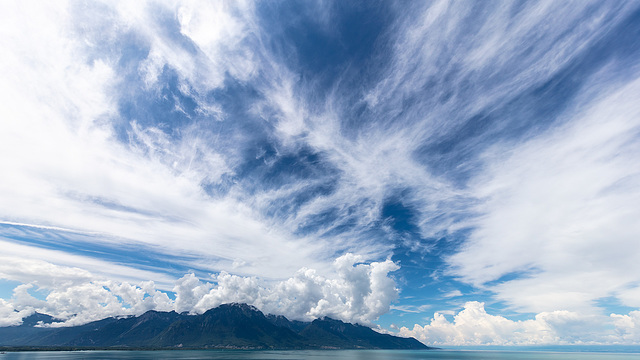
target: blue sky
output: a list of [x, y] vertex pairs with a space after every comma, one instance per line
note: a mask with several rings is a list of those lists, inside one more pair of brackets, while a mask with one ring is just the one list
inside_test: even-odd
[[0, 143], [0, 326], [14, 325], [36, 310], [59, 317], [61, 327], [151, 309], [199, 312], [229, 301], [249, 302], [262, 310], [304, 320], [327, 316], [370, 325], [436, 345], [633, 344], [640, 342], [640, 161], [640, 5], [633, 1], [527, 2], [369, 1], [70, 2], [50, 4], [20, 1], [2, 3], [2, 60]]

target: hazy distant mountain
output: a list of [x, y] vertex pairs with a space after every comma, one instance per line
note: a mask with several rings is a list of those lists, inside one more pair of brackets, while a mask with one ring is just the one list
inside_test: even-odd
[[352, 349], [429, 349], [414, 338], [402, 338], [376, 332], [365, 326], [351, 324], [328, 318], [314, 320], [310, 323], [290, 320], [283, 316], [265, 315], [254, 307], [246, 304], [225, 304], [199, 315], [179, 314], [175, 312], [165, 312], [149, 311], [138, 317], [110, 318], [75, 327], [61, 328], [49, 328], [33, 327], [40, 321], [50, 324], [54, 319], [47, 315], [35, 314], [25, 319], [21, 326], [0, 328], [0, 346], [27, 346], [46, 347], [51, 346], [117, 348], [241, 348], [264, 349], [308, 349], [329, 348]]

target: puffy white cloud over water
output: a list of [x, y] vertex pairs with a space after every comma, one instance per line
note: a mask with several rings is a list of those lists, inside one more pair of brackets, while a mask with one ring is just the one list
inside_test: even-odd
[[392, 301], [396, 300], [398, 295], [395, 281], [387, 275], [400, 268], [390, 260], [365, 264], [362, 257], [349, 254], [337, 258], [334, 262], [335, 276], [321, 276], [314, 269], [302, 268], [294, 276], [284, 281], [268, 284], [254, 277], [248, 278], [222, 273], [213, 277], [216, 285], [199, 282], [192, 274], [179, 279], [176, 289], [176, 306], [178, 310], [200, 313], [224, 303], [233, 302], [242, 302], [252, 304], [266, 313], [281, 314], [291, 319], [302, 320], [309, 320], [326, 316], [354, 323], [369, 324], [388, 311]]
[[[391, 261], [365, 263], [361, 256], [346, 254], [336, 259], [333, 264], [334, 272], [329, 276], [321, 276], [314, 269], [302, 268], [290, 278], [282, 281], [268, 281], [255, 277], [244, 277], [222, 272], [207, 280], [200, 280], [192, 272], [177, 280], [174, 288], [175, 300], [171, 300], [166, 292], [161, 292], [151, 280], [133, 283], [108, 280], [88, 280], [78, 275], [73, 282], [40, 281], [37, 285], [23, 284], [15, 288], [11, 300], [0, 303], [4, 326], [19, 324], [22, 318], [36, 312], [49, 314], [61, 320], [52, 326], [74, 326], [112, 316], [139, 315], [149, 310], [186, 312], [198, 314], [222, 304], [235, 302], [252, 304], [265, 313], [284, 315], [291, 319], [308, 321], [326, 316], [349, 322], [369, 325], [380, 316], [389, 311], [390, 303], [397, 299], [398, 292], [395, 281], [389, 274], [399, 267]], [[28, 290], [48, 292], [43, 299], [38, 299]], [[77, 269], [58, 267], [62, 271], [73, 271]]]
[[412, 328], [403, 327], [398, 330], [397, 335], [414, 337], [426, 344], [431, 345], [467, 346], [478, 345], [516, 346], [521, 345], [545, 345], [632, 344], [637, 341], [637, 332], [634, 327], [638, 324], [638, 311], [633, 311], [626, 315], [597, 316], [568, 311], [556, 311], [539, 313], [532, 319], [514, 321], [502, 316], [492, 315], [485, 310], [484, 303], [472, 301], [465, 304], [464, 309], [455, 314], [451, 321], [441, 313], [435, 313], [432, 319], [425, 325], [416, 325]]

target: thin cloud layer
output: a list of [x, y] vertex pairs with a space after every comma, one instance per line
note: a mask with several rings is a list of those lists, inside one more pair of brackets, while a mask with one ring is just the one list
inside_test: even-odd
[[[484, 286], [497, 293], [497, 298], [527, 312], [549, 311], [553, 309], [586, 310], [595, 304], [595, 300], [611, 296], [619, 297], [625, 306], [637, 307], [639, 303], [624, 294], [635, 289], [640, 251], [637, 240], [640, 228], [636, 220], [640, 214], [637, 204], [640, 199], [640, 167], [636, 159], [640, 156], [640, 147], [637, 140], [640, 133], [640, 109], [635, 98], [640, 91], [640, 82], [636, 80], [605, 96], [583, 98], [567, 111], [574, 119], [566, 125], [507, 151], [499, 143], [486, 154], [487, 170], [474, 184], [475, 192], [484, 200], [476, 207], [480, 216], [466, 246], [459, 252], [449, 258], [454, 273], [480, 288]], [[502, 277], [514, 273], [522, 273], [521, 277], [508, 281], [499, 281]]]
[[0, 258], [0, 275], [3, 279], [32, 284], [44, 289], [63, 288], [89, 282], [96, 279], [135, 283], [154, 278], [158, 287], [163, 290], [171, 290], [175, 279], [171, 275], [167, 275], [160, 267], [152, 267], [128, 266], [97, 259], [93, 257], [72, 254], [68, 252], [18, 244], [0, 240], [0, 245], [4, 251]]

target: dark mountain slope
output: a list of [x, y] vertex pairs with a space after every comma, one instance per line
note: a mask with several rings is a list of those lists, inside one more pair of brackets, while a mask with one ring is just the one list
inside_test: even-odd
[[23, 323], [18, 326], [0, 327], [0, 343], [3, 344], [10, 345], [23, 344], [27, 342], [30, 337], [37, 336], [47, 331], [48, 329], [33, 327], [39, 323], [37, 322], [49, 323], [55, 320], [54, 318], [48, 315], [36, 313], [23, 319]]
[[302, 330], [310, 324], [310, 322], [306, 322], [294, 320], [288, 320], [285, 316], [269, 314], [265, 316], [270, 322], [276, 326], [283, 327], [287, 328], [297, 333]]
[[82, 334], [68, 343], [68, 345], [85, 346], [89, 345], [92, 346], [130, 346], [143, 347], [148, 346], [149, 341], [157, 336], [173, 323], [189, 316], [177, 314], [176, 312], [165, 312], [149, 311], [138, 317], [132, 317], [121, 319], [108, 324], [96, 331], [89, 331]]
[[210, 310], [199, 316], [175, 322], [153, 341], [153, 345], [157, 346], [214, 347], [282, 348], [303, 348], [307, 346], [305, 340], [294, 332], [287, 328], [274, 325], [260, 311], [253, 307], [245, 304], [226, 304]]
[[386, 349], [426, 349], [426, 346], [413, 338], [403, 338], [377, 332], [365, 326], [351, 324], [325, 317], [324, 319], [317, 319], [299, 333], [310, 341], [310, 345], [320, 347], [345, 348]]
[[9, 327], [0, 327], [0, 345], [7, 346], [66, 346], [83, 334], [94, 331], [98, 331], [107, 325], [118, 321], [114, 318], [109, 318], [74, 327], [54, 328], [34, 327], [40, 320], [45, 324], [51, 323], [54, 319], [50, 316], [37, 313], [24, 319], [22, 325]]

